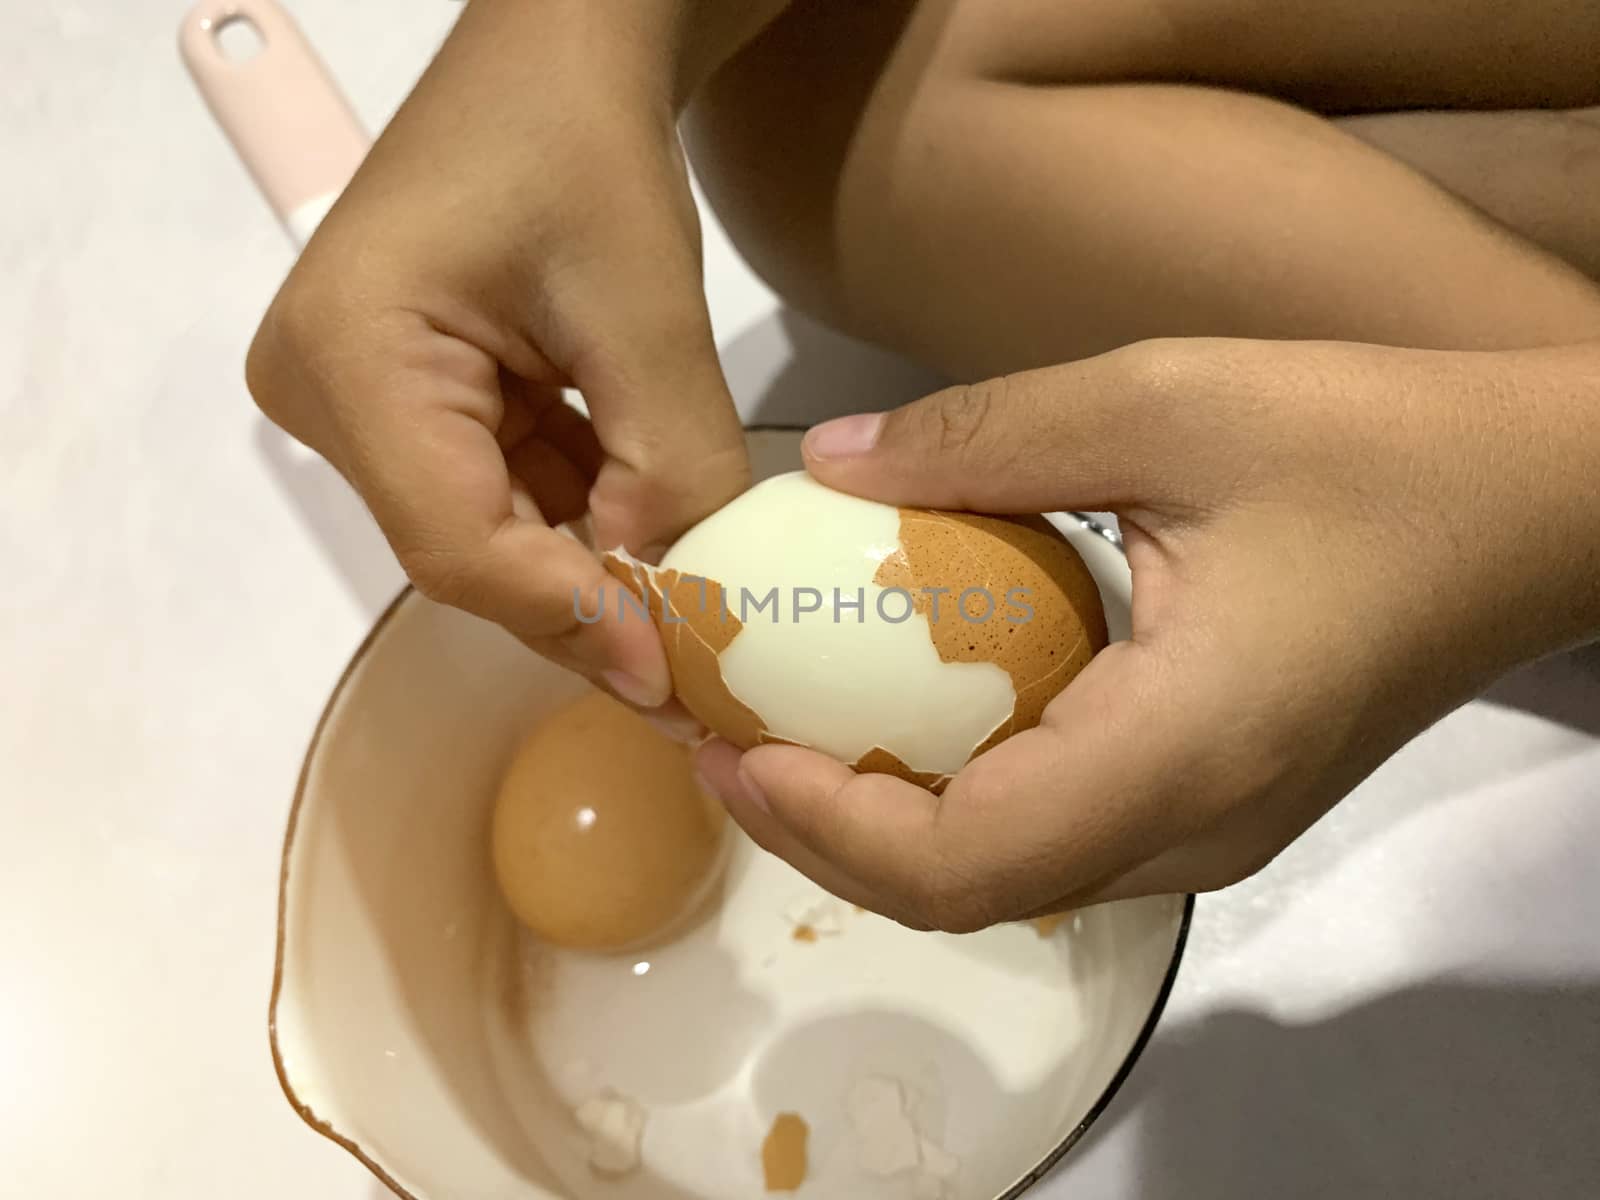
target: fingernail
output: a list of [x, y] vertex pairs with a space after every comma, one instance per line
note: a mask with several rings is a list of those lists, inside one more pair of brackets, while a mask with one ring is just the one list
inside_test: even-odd
[[670, 716], [656, 711], [645, 711], [640, 714], [659, 732], [674, 742], [687, 746], [695, 746], [705, 735], [705, 731], [699, 722], [689, 717]]
[[763, 791], [748, 772], [741, 765], [737, 773], [738, 780], [747, 801], [764, 814], [770, 815], [769, 803]]
[[805, 439], [805, 449], [813, 457], [819, 459], [838, 459], [854, 457], [867, 453], [877, 444], [885, 418], [885, 413], [869, 413], [840, 418], [826, 422], [810, 430]]
[[630, 703], [644, 709], [658, 708], [666, 700], [657, 689], [652, 689], [641, 680], [625, 672], [618, 670], [613, 670], [602, 673], [603, 682], [620, 697]]

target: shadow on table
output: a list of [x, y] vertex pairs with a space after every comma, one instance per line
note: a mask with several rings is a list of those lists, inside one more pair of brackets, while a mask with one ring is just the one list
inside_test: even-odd
[[[1114, 1108], [1119, 1115], [1091, 1133], [1085, 1153], [1112, 1135], [1120, 1138], [1134, 1181], [1124, 1194], [1144, 1200], [1348, 1200], [1353, 1197], [1403, 1197], [1407, 1200], [1530, 1200], [1594, 1195], [1600, 1176], [1600, 983], [1514, 986], [1443, 983], [1404, 990], [1311, 1025], [1286, 1025], [1256, 1013], [1222, 1012], [1186, 1026], [1169, 1027], [1146, 1052]], [[1060, 1195], [1072, 1195], [1070, 1159], [1060, 1182]], [[1134, 1133], [1116, 1127], [1136, 1121]]]
[[1483, 698], [1490, 703], [1503, 707], [1515, 708], [1600, 738], [1600, 644], [1594, 644], [1569, 653], [1547, 659], [1515, 672], [1493, 687]]
[[375, 619], [393, 600], [406, 580], [389, 545], [358, 494], [328, 462], [299, 445], [294, 439], [263, 417], [257, 419], [254, 432], [256, 450], [271, 473], [281, 493], [345, 587], [356, 607], [368, 618]]
[[722, 362], [732, 392], [747, 425], [785, 425], [806, 427], [840, 415], [893, 408], [942, 388], [947, 382], [938, 374], [871, 345], [840, 334], [799, 313], [785, 308], [750, 325], [721, 348]]

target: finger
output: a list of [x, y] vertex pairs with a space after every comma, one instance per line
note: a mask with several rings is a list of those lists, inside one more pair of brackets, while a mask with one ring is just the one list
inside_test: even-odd
[[502, 369], [499, 376], [507, 410], [497, 434], [501, 445], [509, 449], [533, 434], [558, 449], [592, 486], [606, 455], [588, 418], [566, 400], [562, 389], [554, 385], [529, 381]]
[[1214, 890], [1197, 885], [1188, 864], [1183, 863], [1180, 857], [1169, 853], [1157, 856], [1152, 860], [1097, 888], [1088, 889], [1076, 896], [1067, 898], [1063, 908], [1084, 908], [1100, 904], [1158, 896]]
[[560, 392], [552, 386], [532, 383], [503, 368], [499, 372], [499, 381], [504, 410], [495, 430], [497, 441], [507, 451], [533, 434], [547, 407]]
[[562, 399], [545, 411], [539, 427], [540, 436], [559, 449], [574, 465], [592, 487], [605, 461], [605, 452], [589, 419]]
[[[730, 809], [760, 843], [818, 881], [838, 880], [872, 896], [872, 902], [856, 902], [904, 923], [930, 928], [940, 924], [925, 892], [913, 881], [916, 869], [925, 864], [924, 846], [930, 811], [938, 804], [931, 794], [899, 779], [882, 775], [860, 775], [842, 763], [810, 750], [785, 746], [760, 747], [745, 754], [736, 794], [725, 797]], [[916, 858], [916, 865], [897, 857], [896, 846]]]
[[742, 492], [750, 481], [744, 434], [719, 363], [691, 241], [686, 236], [672, 241], [669, 251], [653, 240], [637, 248], [640, 257], [657, 260], [661, 271], [654, 286], [612, 290], [586, 298], [596, 310], [591, 328], [627, 331], [616, 344], [583, 356], [574, 374], [606, 456], [589, 501], [601, 546], [623, 545], [634, 551], [656, 543], [670, 543], [683, 531]]
[[1021, 916], [1122, 875], [1183, 837], [1196, 816], [1182, 807], [1195, 746], [1212, 741], [1182, 694], [1171, 691], [1163, 669], [1143, 647], [1121, 642], [1099, 655], [1046, 712], [1042, 725], [1005, 741], [965, 767], [939, 798], [892, 777], [823, 770], [808, 752], [777, 746], [754, 749], [744, 759], [744, 769], [781, 825], [812, 854], [877, 892], [893, 907], [935, 927], [962, 933]]
[[604, 456], [588, 419], [565, 401], [562, 391], [555, 386], [531, 382], [502, 368], [499, 375], [505, 411], [495, 432], [515, 479], [520, 480], [547, 523], [554, 525], [574, 522], [586, 513], [588, 497]]
[[708, 405], [687, 405], [678, 414], [670, 436], [636, 428], [654, 418], [631, 416], [629, 440], [641, 439], [649, 450], [624, 450], [612, 428], [618, 422], [596, 421], [597, 429], [610, 455], [599, 472], [588, 501], [599, 545], [606, 548], [625, 547], [636, 553], [652, 545], [668, 545], [687, 529], [733, 499], [749, 486], [750, 474], [743, 432], [737, 421], [710, 414]]
[[634, 706], [644, 718], [670, 739], [686, 746], [696, 747], [704, 743], [710, 732], [678, 699], [672, 698], [665, 704], [655, 708], [641, 708]]
[[[1208, 402], [1232, 354], [1227, 343], [1144, 343], [1081, 362], [1021, 373], [939, 392], [889, 413], [856, 415], [825, 423], [810, 431], [803, 446], [809, 471], [829, 486], [891, 504], [998, 513], [1040, 513], [1067, 509], [1104, 510], [1203, 502], [1205, 481], [1218, 479], [1216, 457], [1229, 445], [1235, 407]], [[1196, 443], [1209, 447], [1203, 460], [1193, 453]]]
[[1032, 920], [1068, 914], [1103, 904], [1152, 896], [1185, 893], [1187, 888], [1170, 886], [1166, 881], [1171, 875], [1156, 877], [1147, 874], [1143, 865], [1130, 871], [1057, 898], [1026, 913], [1021, 919]]
[[[897, 912], [878, 894], [831, 863], [811, 852], [757, 802], [740, 771], [741, 751], [721, 739], [712, 739], [696, 752], [696, 768], [708, 789], [720, 798], [732, 816], [758, 846], [780, 858], [839, 899], [922, 930], [928, 928], [908, 916]], [[812, 755], [817, 770], [827, 770], [830, 766], [845, 771], [849, 769], [820, 755]]]
[[1110, 876], [1100, 881], [1054, 899], [1022, 915], [1021, 920], [1032, 920], [1069, 913], [1099, 904], [1153, 893], [1139, 892], [1129, 892], [1124, 881], [1137, 876], [1143, 868], [1135, 867], [1131, 871]]
[[1209, 866], [1197, 870], [1197, 865], [1182, 847], [1158, 855], [1122, 874], [1061, 897], [1027, 914], [1028, 919], [1067, 913], [1103, 904], [1159, 896], [1181, 895], [1216, 890], [1227, 884], [1205, 885], [1202, 880], [1214, 877]]
[[586, 512], [589, 484], [578, 468], [556, 447], [541, 437], [529, 436], [505, 452], [506, 461], [511, 472], [524, 486], [546, 523], [556, 525], [574, 521]]
[[618, 692], [639, 705], [660, 705], [670, 694], [670, 678], [657, 633], [645, 622], [618, 620], [604, 605], [615, 589], [598, 560], [581, 544], [513, 503], [512, 479], [495, 433], [502, 412], [495, 361], [464, 343], [435, 337], [426, 364], [377, 367], [350, 363], [333, 384], [346, 472], [363, 496], [413, 582], [426, 595], [504, 626], [531, 646], [560, 642], [589, 675], [604, 675]]

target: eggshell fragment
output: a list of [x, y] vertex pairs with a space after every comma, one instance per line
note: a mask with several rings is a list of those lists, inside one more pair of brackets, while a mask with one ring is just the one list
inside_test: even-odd
[[791, 926], [794, 940], [814, 943], [818, 938], [836, 936], [842, 932], [839, 911], [839, 902], [829, 895], [822, 893], [797, 899], [785, 911], [784, 916]]
[[735, 697], [725, 684], [718, 657], [742, 631], [742, 623], [724, 608], [722, 586], [714, 580], [690, 580], [673, 570], [657, 570], [617, 549], [604, 556], [605, 567], [648, 607], [648, 613], [661, 633], [676, 691], [700, 722], [734, 744], [747, 749], [761, 742], [766, 729], [761, 717]]
[[782, 1113], [777, 1116], [762, 1145], [762, 1161], [766, 1191], [771, 1192], [798, 1190], [805, 1181], [808, 1171], [809, 1126], [802, 1117], [794, 1113]]
[[846, 1112], [855, 1135], [857, 1163], [864, 1173], [882, 1178], [910, 1177], [912, 1195], [930, 1200], [941, 1200], [960, 1167], [960, 1161], [917, 1126], [912, 1097], [900, 1081], [880, 1076], [862, 1078], [853, 1086], [846, 1101]]
[[907, 1112], [907, 1101], [902, 1085], [896, 1080], [875, 1076], [858, 1081], [846, 1099], [846, 1111], [857, 1138], [857, 1159], [863, 1171], [879, 1177], [888, 1177], [915, 1170], [920, 1164], [919, 1135]]
[[[944, 662], [997, 662], [1012, 678], [1017, 700], [1011, 717], [974, 751], [974, 757], [1016, 733], [1037, 726], [1046, 706], [1108, 641], [1104, 612], [1093, 576], [1061, 534], [1041, 518], [1010, 518], [902, 509], [900, 551], [885, 559], [874, 582], [913, 591], [918, 611], [929, 613], [932, 638]], [[1025, 623], [981, 618], [979, 604], [997, 603], [1000, 596], [1022, 593], [1033, 614]], [[939, 589], [958, 599], [935, 618], [930, 609]]]
[[1032, 919], [1032, 924], [1041, 939], [1049, 939], [1054, 933], [1067, 918], [1068, 914], [1064, 913], [1058, 913]]
[[640, 1164], [640, 1151], [647, 1114], [643, 1107], [633, 1100], [608, 1089], [586, 1101], [576, 1110], [575, 1117], [580, 1127], [590, 1136], [590, 1167], [598, 1175], [615, 1177], [625, 1175], [637, 1170]]
[[891, 775], [941, 794], [953, 776], [948, 773], [924, 772], [917, 771], [891, 753], [879, 747], [875, 747], [851, 765], [857, 773], [870, 773]]

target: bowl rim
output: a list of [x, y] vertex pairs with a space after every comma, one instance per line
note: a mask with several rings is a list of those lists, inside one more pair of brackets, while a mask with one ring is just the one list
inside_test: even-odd
[[[287, 914], [292, 853], [312, 768], [332, 718], [355, 673], [402, 608], [417, 593], [409, 583], [390, 601], [354, 650], [323, 705], [303, 755], [284, 832], [280, 859], [273, 973], [267, 1020], [268, 1041], [275, 1074], [286, 1101], [312, 1131], [345, 1150], [401, 1200], [425, 1200], [403, 1186], [353, 1139], [318, 1114], [298, 1095], [289, 1077], [279, 1037], [278, 1015], [284, 987], [287, 933]], [[1164, 976], [1139, 1031], [1115, 1073], [1083, 1118], [1049, 1152], [993, 1200], [1015, 1200], [1036, 1185], [1077, 1145], [1113, 1101], [1141, 1057], [1163, 1015], [1184, 958], [1197, 897], [1190, 893], [1183, 895], [1183, 906], [1170, 958]], [[1106, 539], [1122, 551], [1121, 538], [1087, 515], [1075, 512], [1070, 515], [1088, 531]], [[803, 433], [807, 427], [777, 424], [746, 425], [745, 433]]]
[[310, 1129], [345, 1150], [401, 1200], [423, 1200], [402, 1185], [359, 1144], [322, 1117], [298, 1095], [289, 1076], [279, 1036], [278, 1017], [285, 976], [291, 863], [299, 821], [308, 789], [312, 767], [334, 713], [355, 672], [415, 590], [410, 584], [404, 586], [382, 611], [350, 657], [328, 697], [314, 727], [303, 756], [284, 833], [280, 859], [273, 974], [267, 1021], [268, 1040], [274, 1071], [286, 1101]]

